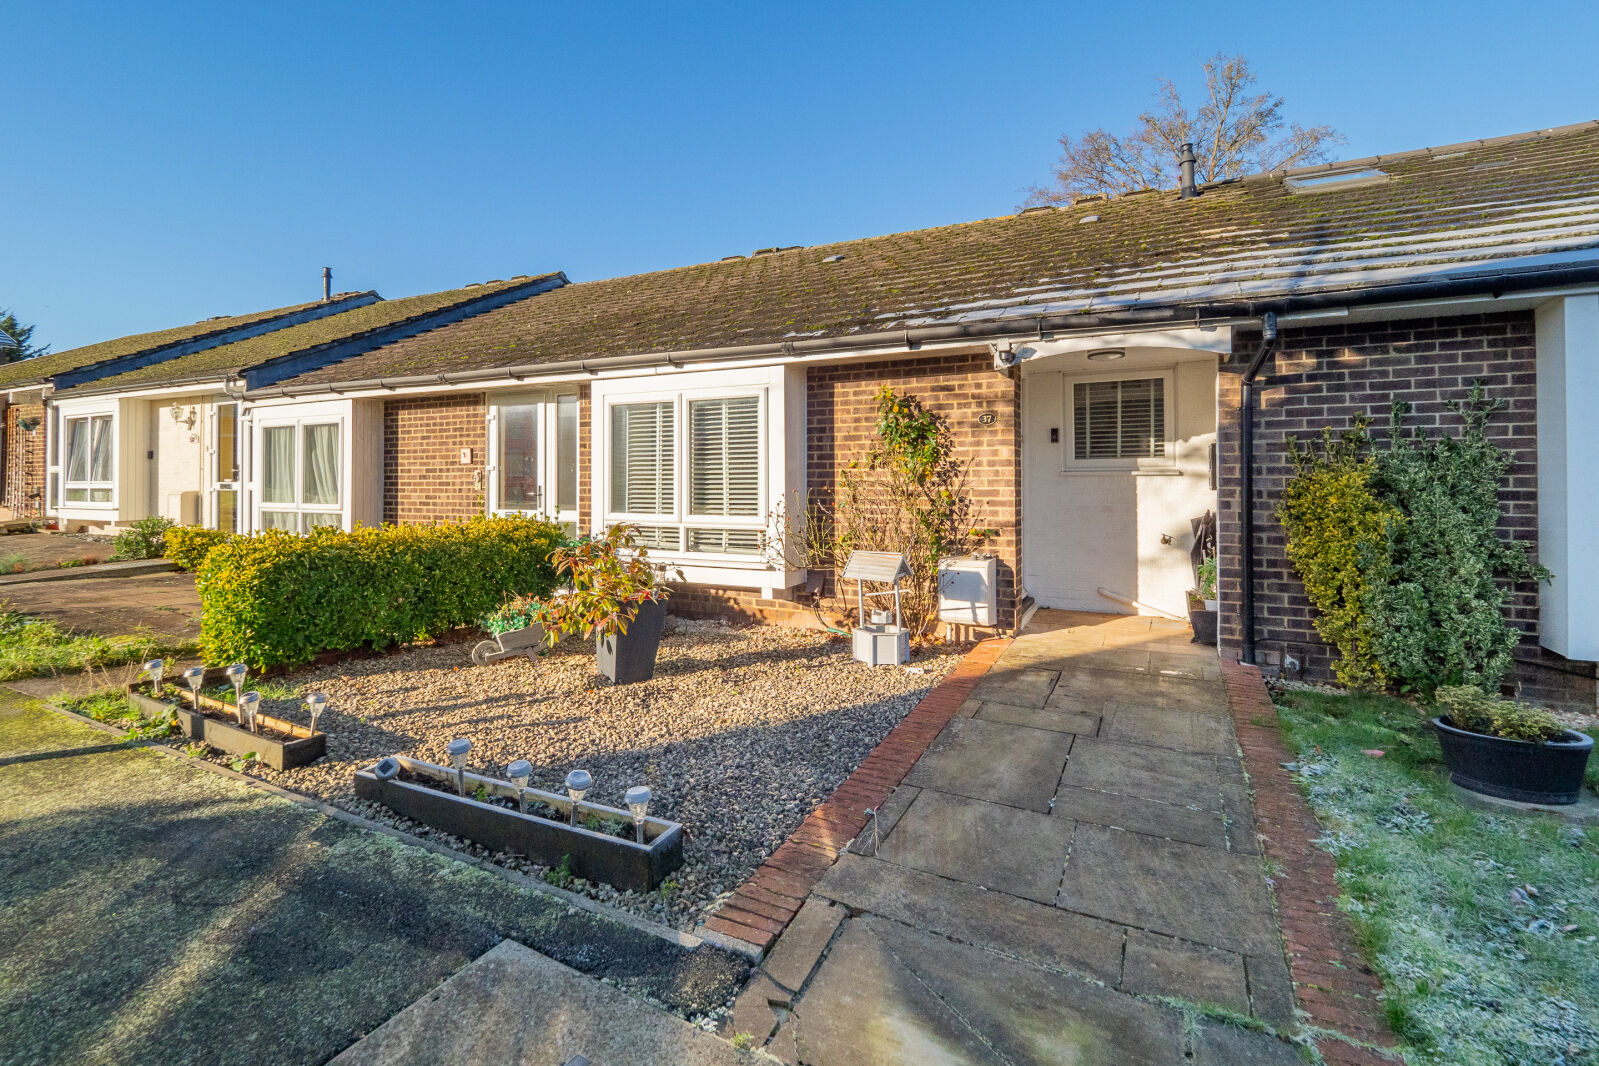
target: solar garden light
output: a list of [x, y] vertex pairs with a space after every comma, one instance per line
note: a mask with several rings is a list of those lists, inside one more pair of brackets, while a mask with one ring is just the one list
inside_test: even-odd
[[635, 824], [638, 842], [644, 844], [644, 823], [652, 797], [650, 789], [645, 786], [634, 786], [627, 790], [625, 796], [625, 802], [632, 815]]
[[458, 793], [463, 796], [466, 794], [464, 774], [467, 760], [467, 755], [471, 748], [470, 740], [463, 738], [450, 741], [445, 748], [450, 760], [451, 766], [457, 771], [458, 785]]
[[182, 675], [185, 682], [191, 689], [193, 701], [193, 708], [197, 713], [199, 710], [199, 693], [203, 682], [204, 668], [196, 666], [185, 669]]
[[565, 784], [572, 801], [570, 816], [570, 824], [577, 825], [578, 805], [593, 785], [593, 780], [590, 772], [580, 769], [575, 769], [568, 774], [565, 780]]
[[239, 694], [238, 705], [241, 723], [252, 732], [259, 733], [259, 727], [256, 721], [256, 717], [261, 695], [258, 691], [253, 690]]
[[318, 719], [328, 703], [328, 697], [321, 693], [309, 693], [305, 698], [305, 702], [310, 718], [310, 731], [313, 736], [316, 732]]
[[506, 772], [508, 778], [517, 789], [518, 793], [519, 809], [526, 814], [525, 790], [532, 774], [532, 764], [526, 760], [518, 760], [511, 763], [507, 768]]
[[153, 659], [143, 663], [143, 670], [150, 680], [152, 694], [158, 698], [161, 693], [162, 680], [164, 673], [164, 659]]
[[235, 704], [240, 723], [244, 722], [242, 711], [239, 702], [242, 697], [242, 687], [245, 682], [248, 672], [247, 665], [241, 662], [229, 665], [223, 670], [224, 674], [232, 684], [235, 690]]

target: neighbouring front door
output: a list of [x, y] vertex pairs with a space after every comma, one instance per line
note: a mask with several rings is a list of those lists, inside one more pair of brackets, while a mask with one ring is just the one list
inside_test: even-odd
[[239, 405], [235, 403], [219, 403], [214, 406], [213, 415], [211, 496], [207, 523], [211, 528], [231, 532], [239, 531], [240, 496]]

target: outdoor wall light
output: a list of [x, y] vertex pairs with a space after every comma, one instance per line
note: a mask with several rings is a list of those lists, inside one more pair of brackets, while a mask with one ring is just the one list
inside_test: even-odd
[[193, 702], [193, 709], [198, 713], [199, 705], [198, 699], [204, 676], [204, 668], [196, 666], [185, 669], [182, 674], [183, 680], [191, 690]]
[[449, 757], [451, 765], [457, 772], [458, 784], [458, 793], [463, 796], [466, 792], [464, 776], [468, 753], [472, 745], [469, 739], [460, 738], [449, 742], [446, 747], [446, 752]]
[[258, 709], [261, 698], [259, 691], [252, 690], [240, 693], [238, 700], [238, 705], [241, 724], [252, 732], [260, 732], [256, 719]]
[[159, 697], [164, 670], [164, 659], [153, 659], [143, 663], [143, 671], [150, 678], [153, 694]]
[[519, 808], [522, 813], [526, 813], [525, 790], [532, 774], [532, 764], [526, 760], [518, 760], [511, 763], [507, 768], [506, 773], [508, 778], [517, 789]]
[[577, 820], [578, 805], [593, 785], [593, 780], [591, 775], [587, 770], [577, 769], [570, 772], [565, 779], [565, 784], [572, 802], [570, 814], [570, 823], [576, 826]]
[[329, 698], [323, 693], [308, 693], [305, 698], [305, 703], [309, 713], [310, 721], [310, 731], [313, 736], [316, 732], [319, 716], [325, 709]]
[[632, 814], [636, 829], [637, 839], [640, 844], [644, 843], [644, 824], [652, 796], [650, 789], [645, 786], [634, 786], [627, 790], [625, 796], [626, 805]]
[[1120, 349], [1102, 349], [1089, 352], [1087, 356], [1088, 360], [1098, 362], [1105, 362], [1119, 360], [1125, 357], [1125, 351]]

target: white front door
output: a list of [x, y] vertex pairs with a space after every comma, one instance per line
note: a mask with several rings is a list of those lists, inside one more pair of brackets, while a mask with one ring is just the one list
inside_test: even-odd
[[1168, 350], [1132, 350], [1104, 366], [1080, 356], [1065, 356], [1023, 368], [1023, 559], [1026, 591], [1043, 607], [1094, 612], [1183, 614], [1192, 580], [1188, 551], [1191, 541], [1190, 520], [1217, 506], [1210, 482], [1209, 450], [1216, 437], [1214, 356], [1184, 357]]

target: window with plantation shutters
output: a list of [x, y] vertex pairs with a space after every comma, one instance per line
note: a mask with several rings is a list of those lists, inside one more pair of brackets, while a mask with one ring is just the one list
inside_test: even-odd
[[690, 403], [690, 514], [696, 516], [753, 517], [760, 514], [760, 402], [757, 396], [695, 400]]
[[611, 459], [611, 511], [626, 514], [673, 514], [675, 510], [675, 405], [671, 402], [615, 405], [612, 409]]
[[1158, 459], [1166, 457], [1165, 379], [1158, 377], [1104, 381], [1079, 382], [1073, 383], [1073, 461]]

